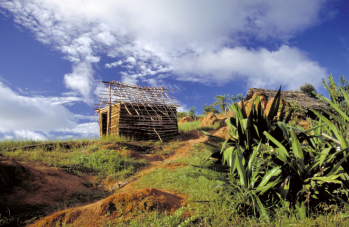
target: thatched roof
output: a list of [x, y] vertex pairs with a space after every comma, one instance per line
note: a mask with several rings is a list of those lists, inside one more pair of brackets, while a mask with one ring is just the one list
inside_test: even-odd
[[[300, 105], [303, 110], [308, 110], [311, 108], [315, 110], [319, 111], [322, 109], [329, 110], [328, 106], [322, 103], [317, 102], [316, 100], [308, 96], [307, 94], [300, 91], [281, 91], [281, 97], [285, 99], [285, 100], [289, 102], [293, 102], [298, 101], [296, 105]], [[275, 90], [271, 90], [259, 88], [250, 88], [246, 96], [245, 100], [247, 100], [251, 99], [254, 93], [257, 92], [262, 92], [266, 95], [268, 100], [272, 98], [274, 98], [277, 93], [277, 91]]]

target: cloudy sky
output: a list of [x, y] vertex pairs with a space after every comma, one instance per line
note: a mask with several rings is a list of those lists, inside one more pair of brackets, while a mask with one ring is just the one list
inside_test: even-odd
[[257, 87], [277, 90], [282, 83], [282, 90], [296, 90], [305, 83], [312, 83], [319, 93], [327, 95], [320, 81], [331, 73], [338, 82], [340, 74], [346, 76], [349, 66], [349, 5], [347, 1], [327, 0], [222, 0], [218, 1], [210, 0], [122, 0], [0, 0], [0, 139], [33, 139], [40, 140], [58, 138], [98, 136], [98, 124], [89, 124], [94, 114], [93, 107], [98, 102], [97, 95], [101, 86], [101, 80], [108, 81], [114, 80], [145, 86], [162, 86], [178, 90], [171, 95], [175, 97], [183, 110], [195, 105], [197, 114], [202, 114], [202, 105], [214, 103], [213, 96], [226, 94], [235, 95], [241, 93], [245, 96], [249, 87]]

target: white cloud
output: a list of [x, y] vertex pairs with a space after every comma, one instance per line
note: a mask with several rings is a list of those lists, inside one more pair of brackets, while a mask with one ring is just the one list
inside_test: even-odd
[[0, 120], [0, 131], [4, 139], [44, 140], [53, 138], [61, 133], [62, 134], [73, 133], [79, 136], [99, 136], [99, 131], [98, 124], [88, 123], [77, 124], [78, 120], [92, 120], [93, 116], [84, 115], [71, 113], [64, 105], [69, 105], [77, 101], [82, 101], [82, 99], [78, 97], [57, 97], [23, 96], [16, 93], [8, 87], [4, 86], [2, 82], [0, 82]]
[[119, 61], [111, 63], [109, 63], [105, 64], [105, 68], [111, 68], [116, 67], [122, 64], [122, 62], [120, 59]]
[[138, 77], [140, 77], [140, 75], [129, 75], [123, 72], [122, 73], [121, 82], [132, 85], [137, 85], [138, 81]]
[[99, 115], [96, 114], [95, 116], [83, 115], [79, 114], [75, 114], [75, 118], [78, 119], [89, 120], [90, 121], [94, 118], [95, 121], [97, 119], [98, 121], [98, 116], [97, 118], [95, 117]]
[[74, 128], [76, 124], [74, 121], [74, 116], [68, 109], [61, 105], [51, 103], [47, 98], [22, 96], [17, 94], [9, 88], [5, 86], [0, 82], [0, 120], [0, 132], [4, 133], [12, 131], [24, 130], [37, 131], [41, 131], [58, 129], [63, 127], [70, 128]]
[[81, 124], [76, 125], [76, 127], [72, 128], [67, 128], [56, 130], [58, 132], [70, 133], [74, 133], [79, 134], [83, 136], [99, 136], [99, 126], [98, 124], [90, 123], [85, 123]]
[[65, 74], [64, 77], [64, 82], [67, 87], [73, 90], [78, 92], [84, 97], [84, 101], [87, 103], [92, 104], [93, 100], [91, 97], [91, 93], [95, 83], [93, 76], [93, 72], [94, 72], [92, 68], [91, 63], [87, 62], [82, 62], [73, 66], [73, 72], [69, 74]]
[[7, 136], [4, 136], [3, 140], [14, 140], [14, 137], [9, 135], [5, 135]]
[[82, 102], [84, 98], [72, 96], [68, 97], [48, 97], [38, 96], [38, 98], [41, 98], [46, 100], [52, 104], [53, 105], [66, 105], [70, 106], [77, 102]]
[[127, 62], [131, 64], [131, 65], [135, 65], [136, 63], [136, 59], [133, 57], [131, 56], [127, 58], [125, 62]]
[[[187, 81], [193, 81], [206, 83], [215, 82], [219, 84], [226, 83], [243, 78], [247, 82], [249, 86], [256, 87], [276, 89], [280, 84], [285, 85], [282, 89], [296, 89], [305, 83], [310, 83], [317, 87], [321, 85], [321, 80], [327, 76], [326, 69], [320, 66], [315, 62], [308, 59], [306, 54], [297, 49], [285, 45], [274, 51], [269, 51], [263, 48], [258, 50], [248, 49], [244, 47], [230, 48], [224, 48], [217, 52], [210, 52], [197, 56], [188, 56], [178, 59], [175, 65], [174, 70], [179, 73], [177, 79]], [[190, 77], [187, 76], [189, 73]]]
[[[150, 0], [146, 1], [130, 0], [126, 1], [94, 0], [75, 1], [71, 0], [13, 0], [0, 2], [0, 6], [11, 12], [14, 16], [15, 22], [27, 28], [33, 32], [37, 39], [63, 53], [73, 64], [73, 72], [64, 76], [65, 85], [69, 88], [80, 93], [84, 98], [84, 102], [91, 103], [91, 94], [94, 90], [92, 86], [94, 79], [91, 63], [99, 62], [101, 56], [106, 55], [113, 58], [123, 59], [122, 64], [118, 61], [104, 65], [107, 69], [121, 65], [124, 70], [122, 78], [123, 82], [134, 84], [141, 80], [152, 82], [156, 75], [170, 72], [179, 73], [189, 72], [185, 77], [189, 80], [194, 81], [198, 78], [196, 74], [204, 69], [192, 73], [188, 68], [200, 59], [218, 57], [239, 51], [252, 58], [247, 68], [229, 69], [226, 64], [211, 60], [218, 66], [204, 67], [212, 77], [211, 81], [220, 82], [234, 78], [239, 74], [247, 76], [250, 84], [269, 84], [277, 79], [274, 72], [267, 73], [268, 68], [281, 72], [286, 79], [283, 84], [293, 87], [294, 83], [290, 78], [290, 74], [308, 73], [311, 68], [317, 71], [323, 71], [307, 58], [301, 58], [294, 56], [292, 51], [282, 51], [283, 47], [274, 52], [262, 49], [259, 54], [255, 51], [238, 47], [253, 37], [263, 41], [269, 39], [283, 43], [298, 33], [320, 22], [319, 17], [326, 5], [326, 0], [314, 0], [310, 1], [298, 0], [252, 0], [248, 1], [234, 0], [210, 1], [194, 0], [190, 1], [182, 0], [175, 1], [169, 0]], [[293, 72], [279, 69], [285, 66], [285, 62], [276, 61], [261, 61], [259, 57], [265, 55], [271, 60], [275, 54], [292, 54], [283, 58], [296, 58], [299, 64]], [[172, 64], [175, 62], [183, 62], [183, 58], [195, 61], [187, 64], [187, 68]], [[207, 78], [199, 78], [197, 82], [208, 82]], [[257, 68], [262, 69], [262, 73], [255, 71], [249, 68]], [[220, 72], [226, 73], [224, 77], [220, 78]], [[303, 75], [313, 77], [313, 74]]]
[[17, 139], [26, 140], [30, 140], [43, 141], [47, 139], [45, 136], [39, 133], [33, 132], [35, 131], [25, 130], [16, 130], [15, 129], [14, 134], [16, 138]]
[[189, 110], [189, 109], [188, 105], [184, 104], [180, 104], [180, 106], [177, 110], [177, 112], [188, 112]]

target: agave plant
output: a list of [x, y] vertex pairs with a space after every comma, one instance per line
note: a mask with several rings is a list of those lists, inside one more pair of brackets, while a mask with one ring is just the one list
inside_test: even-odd
[[[269, 217], [265, 207], [273, 208], [281, 204], [291, 209], [297, 209], [300, 217], [305, 217], [311, 208], [321, 203], [341, 203], [345, 204], [348, 199], [347, 188], [349, 188], [349, 178], [346, 169], [341, 166], [349, 157], [347, 144], [341, 132], [327, 119], [322, 116], [316, 126], [308, 130], [304, 130], [287, 125], [292, 112], [286, 117], [284, 105], [281, 114], [277, 117], [280, 99], [280, 87], [268, 115], [264, 114], [259, 98], [256, 99], [256, 105], [252, 105], [248, 118], [243, 102], [241, 108], [237, 105], [230, 106], [234, 116], [226, 121], [230, 128], [230, 139], [226, 140], [209, 135], [215, 143], [209, 142], [204, 144], [212, 153], [207, 160], [213, 160], [212, 167], [217, 171], [228, 171], [230, 176], [226, 179], [216, 179], [235, 196], [242, 194], [244, 199], [237, 206], [248, 207], [252, 215]], [[336, 141], [341, 143], [343, 149], [336, 150], [337, 146]], [[331, 131], [338, 140], [327, 134]], [[326, 123], [329, 128], [323, 128]]]
[[[275, 166], [271, 168], [268, 165], [268, 160], [263, 159], [262, 156], [263, 149], [261, 149], [261, 141], [256, 148], [255, 146], [251, 155], [248, 161], [244, 159], [240, 146], [232, 155], [233, 156], [232, 173], [232, 177], [236, 171], [238, 174], [238, 179], [232, 181], [233, 184], [223, 184], [223, 186], [230, 188], [235, 195], [239, 193], [243, 195], [243, 201], [236, 206], [239, 208], [243, 207], [242, 212], [246, 213], [250, 213], [256, 216], [261, 216], [268, 219], [269, 215], [265, 207], [272, 205], [277, 195], [269, 190], [273, 188], [277, 185], [282, 182], [280, 174], [281, 170], [281, 166]], [[245, 210], [250, 208], [249, 212]], [[247, 165], [243, 165], [245, 161]]]
[[[253, 210], [253, 214], [257, 216], [260, 215], [267, 217], [265, 205], [270, 206], [267, 201], [275, 202], [277, 196], [276, 191], [270, 192], [276, 185], [281, 183], [281, 180], [277, 178], [280, 173], [280, 166], [270, 161], [265, 155], [273, 148], [267, 145], [269, 139], [262, 133], [267, 132], [280, 140], [284, 140], [283, 135], [282, 128], [277, 125], [277, 119], [285, 125], [291, 118], [292, 110], [286, 118], [285, 107], [285, 102], [283, 104], [280, 116], [277, 116], [279, 108], [280, 100], [281, 86], [270, 108], [268, 115], [264, 113], [258, 96], [252, 106], [248, 118], [246, 113], [247, 111], [243, 101], [241, 107], [237, 104], [233, 104], [230, 108], [235, 116], [226, 120], [227, 125], [230, 127], [230, 139], [226, 140], [211, 135], [206, 133], [214, 142], [207, 142], [203, 145], [213, 153], [206, 159], [212, 161], [212, 167], [217, 171], [223, 172], [228, 171], [230, 174], [230, 179], [215, 179], [225, 183], [221, 185], [232, 191], [235, 195], [241, 193], [247, 196], [242, 200], [244, 204], [238, 204], [240, 207], [248, 204], [247, 209]], [[263, 202], [259, 199], [263, 197]]]
[[241, 107], [237, 104], [231, 105], [230, 109], [233, 113], [234, 117], [229, 118], [225, 121], [230, 128], [230, 139], [226, 140], [211, 135], [207, 133], [205, 134], [210, 137], [211, 141], [215, 141], [217, 143], [208, 142], [204, 143], [204, 147], [211, 151], [212, 155], [208, 159], [215, 160], [214, 165], [218, 169], [223, 170], [227, 168], [231, 168], [232, 159], [232, 153], [235, 148], [239, 146], [242, 150], [243, 157], [247, 160], [253, 151], [253, 147], [257, 146], [261, 141], [264, 145], [268, 139], [263, 134], [264, 131], [268, 131], [267, 132], [282, 141], [282, 129], [276, 126], [276, 121], [282, 121], [287, 124], [292, 114], [292, 109], [286, 118], [285, 103], [283, 103], [281, 113], [279, 117], [277, 115], [279, 109], [281, 89], [280, 87], [275, 97], [268, 115], [265, 114], [262, 108], [260, 100], [258, 96], [251, 108], [249, 116], [247, 117], [246, 108], [242, 99]]
[[[346, 138], [345, 139], [347, 132], [348, 134], [349, 121], [349, 117], [346, 113], [342, 111], [338, 105], [325, 98], [325, 99], [332, 108], [336, 111], [337, 111], [337, 115], [325, 110], [323, 110], [334, 122], [328, 119], [320, 113], [314, 110], [312, 110], [321, 120], [325, 122], [335, 137], [336, 140], [332, 140], [337, 143], [343, 148], [347, 148], [348, 146], [348, 142]], [[340, 89], [342, 92], [346, 102], [346, 104], [349, 108], [349, 97], [341, 87]], [[330, 92], [331, 95], [331, 89], [329, 92]]]
[[[300, 217], [305, 217], [310, 209], [322, 203], [331, 204], [348, 200], [347, 185], [348, 174], [343, 169], [341, 165], [349, 156], [349, 155], [342, 156], [348, 149], [337, 151], [335, 147], [328, 143], [324, 144], [319, 152], [307, 145], [302, 145], [298, 139], [294, 130], [290, 127], [292, 145], [289, 150], [285, 147], [274, 138], [266, 132], [264, 134], [277, 145], [278, 152], [273, 155], [285, 163], [281, 168], [280, 180], [283, 182], [279, 186], [278, 191], [279, 197], [284, 205], [297, 209]], [[314, 137], [309, 136], [308, 141]], [[341, 160], [337, 157], [342, 157]]]

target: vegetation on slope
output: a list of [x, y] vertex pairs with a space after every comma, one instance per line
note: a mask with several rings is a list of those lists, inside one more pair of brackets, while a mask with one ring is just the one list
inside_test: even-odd
[[[347, 162], [349, 156], [348, 139], [349, 117], [337, 103], [326, 100], [337, 113], [328, 112], [329, 119], [314, 111], [320, 120], [311, 122], [311, 128], [306, 130], [294, 124], [290, 124], [291, 114], [283, 111], [278, 115], [280, 97], [276, 97], [268, 116], [264, 115], [258, 97], [248, 117], [244, 108], [234, 104], [230, 108], [235, 116], [226, 120], [226, 124], [230, 127], [230, 139], [226, 140], [209, 135], [209, 140], [204, 144], [194, 144], [186, 155], [164, 161], [164, 168], [155, 168], [134, 182], [134, 189], [153, 188], [179, 193], [187, 197], [187, 204], [174, 212], [160, 212], [155, 209], [109, 219], [103, 226], [257, 226], [261, 225], [280, 226], [296, 225], [301, 226], [347, 226], [349, 222], [348, 198], [349, 176], [349, 166]], [[122, 155], [127, 148], [142, 151], [149, 149], [158, 154], [170, 155], [181, 148], [187, 139], [185, 135], [194, 129], [198, 129], [200, 122], [189, 122], [179, 126], [183, 141], [174, 141], [163, 143], [153, 141], [147, 142], [138, 142], [127, 140], [116, 140], [112, 137], [93, 140], [69, 141], [70, 144], [61, 142], [45, 142], [34, 148], [22, 148], [34, 142], [3, 141], [0, 145], [1, 156], [12, 157], [18, 160], [44, 165], [59, 167], [73, 174], [84, 175], [91, 174], [97, 176], [101, 181], [108, 178], [123, 179], [135, 173], [139, 167], [147, 165], [145, 159], [136, 159], [129, 155]], [[0, 224], [11, 223], [11, 213], [1, 214]], [[343, 97], [342, 105], [347, 105], [349, 98], [344, 90], [339, 88]], [[87, 192], [80, 192], [74, 196], [82, 202], [87, 202], [83, 198], [87, 196]], [[217, 125], [199, 130], [210, 130], [220, 127]], [[173, 151], [157, 149], [161, 146]], [[106, 216], [111, 217], [112, 211]], [[13, 147], [23, 147], [18, 149]]]

